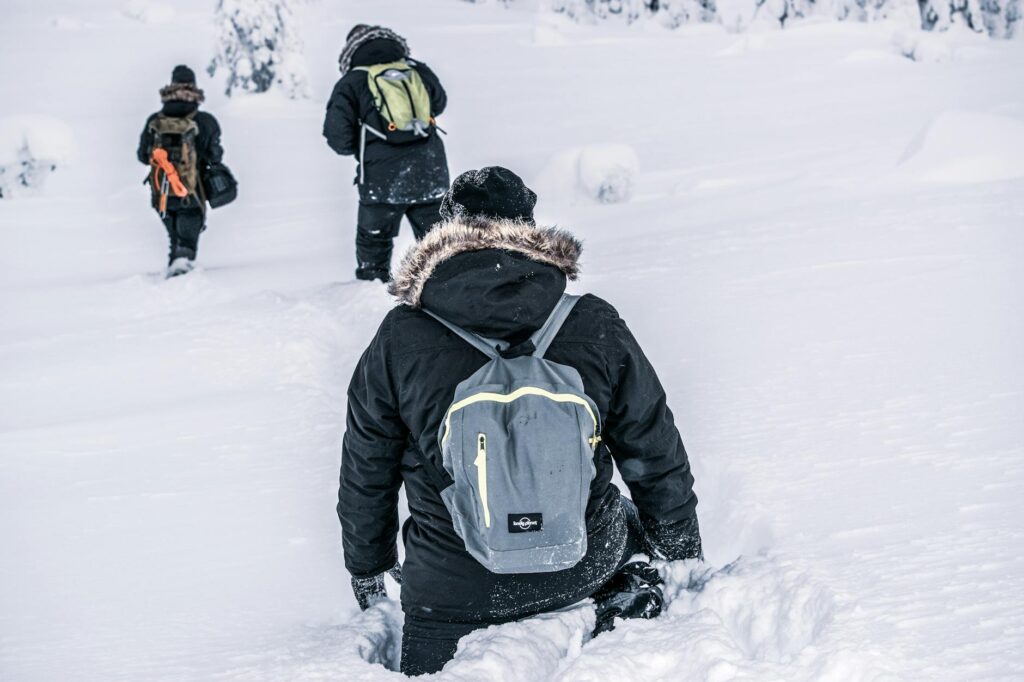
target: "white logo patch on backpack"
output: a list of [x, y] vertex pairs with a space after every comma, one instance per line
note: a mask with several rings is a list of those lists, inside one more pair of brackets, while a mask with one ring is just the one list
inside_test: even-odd
[[544, 354], [579, 298], [564, 294], [543, 327], [531, 337], [536, 350], [532, 355], [506, 359], [497, 352], [495, 344], [425, 311], [490, 358], [486, 365], [458, 385], [438, 435], [445, 470], [454, 482], [440, 492], [455, 527], [468, 552], [490, 571], [497, 573], [532, 573], [560, 571], [578, 563], [587, 552], [586, 508], [595, 471], [593, 456], [600, 438], [600, 421], [595, 403], [584, 392], [582, 379], [576, 369], [544, 359]]

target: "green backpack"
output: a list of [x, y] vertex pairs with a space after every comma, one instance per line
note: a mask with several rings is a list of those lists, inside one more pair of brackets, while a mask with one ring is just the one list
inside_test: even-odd
[[364, 137], [367, 130], [378, 137], [392, 144], [403, 144], [425, 139], [430, 136], [436, 124], [432, 115], [430, 96], [419, 73], [407, 62], [403, 60], [395, 62], [355, 68], [367, 73], [367, 83], [374, 100], [375, 107], [383, 122], [382, 131], [363, 121]]

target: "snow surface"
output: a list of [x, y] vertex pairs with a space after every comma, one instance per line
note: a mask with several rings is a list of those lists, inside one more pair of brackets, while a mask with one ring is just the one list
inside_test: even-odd
[[[633, 31], [544, 23], [532, 12], [444, 0], [307, 3], [301, 7], [313, 100], [255, 96], [228, 100], [201, 78], [224, 131], [226, 158], [242, 184], [239, 202], [211, 213], [195, 272], [170, 281], [162, 279], [166, 243], [133, 155], [138, 135], [175, 63], [208, 64], [215, 40], [211, 3], [181, 0], [167, 24], [144, 24], [122, 15], [122, 0], [7, 0], [0, 29], [2, 98], [0, 117], [38, 111], [67, 122], [80, 146], [80, 162], [54, 173], [43, 194], [0, 203], [0, 605], [0, 678], [7, 680], [388, 680], [396, 660], [402, 614], [393, 601], [359, 614], [343, 567], [334, 504], [347, 383], [355, 361], [391, 304], [379, 285], [354, 281], [352, 163], [335, 157], [321, 140], [322, 106], [336, 78], [336, 55], [351, 23], [388, 20], [441, 76], [452, 98], [443, 120], [453, 171], [504, 163], [534, 184], [555, 153], [592, 144], [628, 144], [641, 161], [630, 202], [605, 205], [541, 193], [537, 218], [574, 230], [586, 243], [580, 291], [593, 291], [616, 304], [659, 370], [694, 464], [707, 562], [665, 566], [670, 603], [664, 616], [588, 640], [593, 612], [588, 605], [472, 634], [438, 680], [582, 680], [1011, 680], [1024, 678], [1024, 321], [1022, 299], [1024, 180], [1016, 173], [978, 178], [971, 154], [1006, 160], [1024, 115], [1024, 42], [1000, 40], [940, 62], [903, 59], [892, 25], [806, 23], [745, 41], [712, 27]], [[652, 121], [645, 105], [655, 86], [672, 120]], [[953, 182], [935, 182], [926, 174], [944, 167], [964, 173]]]

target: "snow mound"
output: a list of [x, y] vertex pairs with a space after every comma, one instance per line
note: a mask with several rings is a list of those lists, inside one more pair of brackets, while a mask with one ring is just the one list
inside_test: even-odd
[[897, 31], [893, 37], [893, 43], [898, 52], [912, 61], [921, 62], [942, 63], [952, 61], [954, 56], [954, 48], [948, 38], [947, 34], [918, 31], [911, 32]]
[[12, 196], [17, 193], [43, 187], [48, 176], [57, 168], [73, 162], [77, 148], [71, 128], [64, 122], [49, 116], [13, 116], [0, 118], [0, 198]]
[[152, 0], [130, 0], [121, 8], [121, 13], [128, 18], [147, 24], [160, 24], [167, 23], [174, 19], [176, 13], [173, 7], [160, 2], [156, 2]]
[[504, 682], [531, 682], [553, 678], [566, 662], [578, 657], [595, 624], [595, 613], [590, 603], [586, 602], [564, 610], [540, 615], [522, 621], [496, 626], [474, 632], [460, 640], [455, 659], [444, 668], [441, 677], [445, 680], [472, 682], [479, 680], [500, 680]]
[[76, 31], [94, 26], [72, 16], [66, 15], [60, 15], [53, 18], [50, 23], [52, 27], [59, 30]]
[[542, 197], [554, 197], [574, 203], [579, 200], [600, 203], [624, 203], [631, 199], [639, 172], [639, 161], [635, 150], [628, 145], [608, 144], [604, 145], [591, 145], [567, 149], [556, 154], [539, 174], [536, 183]]
[[990, 182], [1024, 177], [1024, 121], [1005, 116], [970, 112], [944, 112], [937, 117], [918, 134], [906, 149], [898, 172], [905, 177], [922, 182], [963, 184]]
[[713, 611], [729, 633], [733, 643], [748, 659], [786, 663], [815, 642], [833, 620], [834, 602], [829, 592], [804, 574], [763, 557], [751, 560], [740, 559], [717, 570], [705, 566], [676, 563], [666, 567], [668, 591], [666, 595], [670, 614], [697, 613], [703, 610]]
[[[445, 682], [501, 682], [639, 680], [684, 680], [787, 679], [784, 666], [799, 658], [813, 674], [806, 679], [868, 680], [883, 673], [873, 652], [839, 646], [827, 639], [837, 607], [830, 591], [805, 573], [772, 557], [740, 558], [722, 567], [695, 561], [663, 563], [659, 568], [665, 580], [666, 609], [658, 619], [617, 621], [615, 630], [593, 639], [594, 609], [590, 599], [557, 611], [475, 631], [460, 640], [455, 657], [433, 679]], [[388, 599], [340, 626], [316, 627], [298, 640], [271, 648], [250, 666], [231, 670], [231, 680], [276, 679], [302, 680], [341, 679], [374, 682], [392, 679], [400, 657], [402, 614], [398, 602]]]

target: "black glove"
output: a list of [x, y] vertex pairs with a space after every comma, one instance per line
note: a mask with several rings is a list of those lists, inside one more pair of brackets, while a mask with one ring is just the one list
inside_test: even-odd
[[648, 518], [642, 518], [647, 552], [654, 558], [665, 560], [703, 559], [701, 540], [699, 526], [696, 514], [688, 518], [680, 521], [658, 521]]
[[596, 636], [603, 632], [613, 630], [615, 618], [629, 619], [634, 618], [648, 619], [657, 617], [661, 612], [664, 601], [663, 594], [660, 586], [663, 582], [657, 570], [645, 561], [635, 561], [624, 566], [603, 586], [593, 596], [596, 606], [596, 624], [592, 634]]
[[400, 586], [402, 582], [401, 567], [397, 562], [391, 569], [371, 577], [361, 578], [351, 577], [352, 588], [360, 608], [364, 611], [387, 598], [384, 579], [385, 573], [390, 574]]

